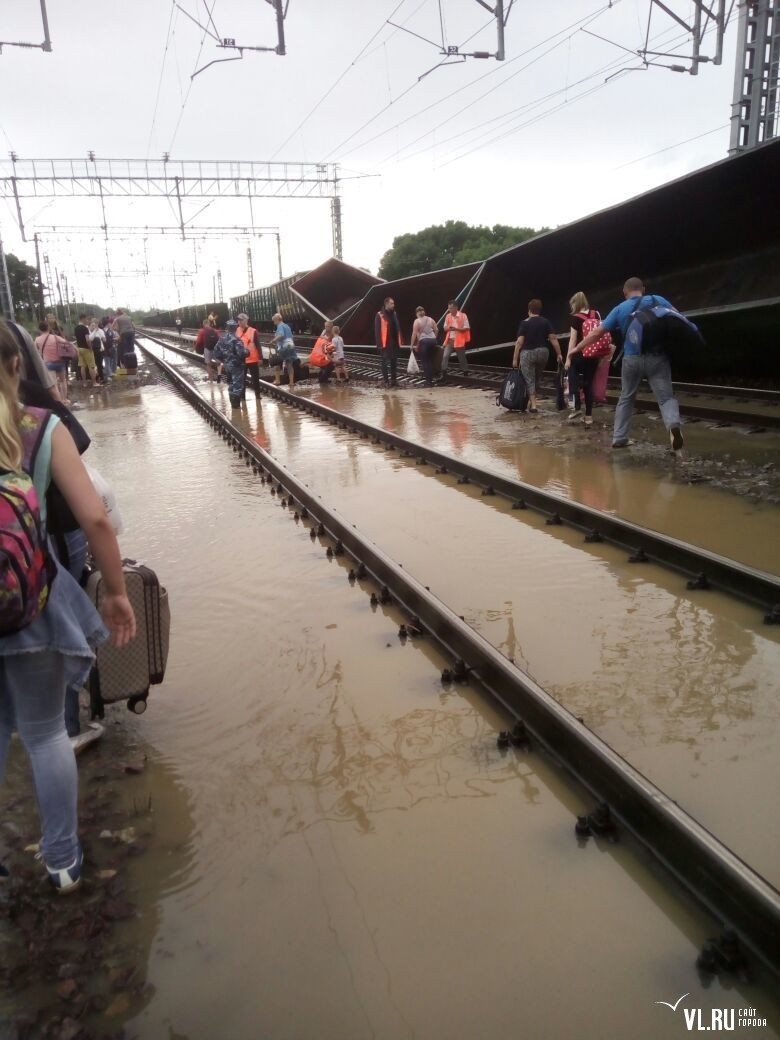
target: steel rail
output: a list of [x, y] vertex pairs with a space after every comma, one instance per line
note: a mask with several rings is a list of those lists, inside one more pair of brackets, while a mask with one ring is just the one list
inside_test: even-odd
[[287, 506], [296, 506], [336, 543], [336, 552], [345, 551], [365, 566], [371, 577], [396, 603], [415, 617], [424, 632], [433, 636], [447, 654], [465, 663], [469, 678], [478, 681], [492, 697], [524, 724], [536, 742], [596, 800], [607, 803], [618, 822], [720, 923], [734, 929], [744, 942], [773, 974], [780, 977], [780, 893], [753, 869], [515, 665], [338, 513], [326, 507], [320, 498], [209, 403], [182, 374], [143, 345], [139, 345], [179, 391], [260, 476], [269, 475], [290, 498]]
[[[530, 509], [545, 516], [551, 526], [567, 525], [585, 533], [587, 543], [607, 542], [629, 553], [631, 561], [638, 563], [652, 562], [684, 575], [690, 592], [715, 589], [760, 607], [772, 621], [780, 614], [780, 578], [675, 538], [663, 534], [513, 478], [494, 473], [450, 455], [419, 444], [307, 398], [296, 396], [267, 382], [261, 382], [261, 391], [283, 403], [394, 449], [436, 468], [438, 472], [452, 474], [483, 489], [489, 495], [500, 495], [521, 509]], [[169, 347], [195, 362], [203, 364], [200, 356], [181, 347]]]
[[[772, 407], [780, 405], [780, 391], [759, 388], [739, 387], [673, 382], [675, 392], [692, 397], [707, 397], [714, 401], [732, 399], [737, 403], [753, 403]], [[742, 411], [735, 408], [725, 408], [683, 401], [680, 405], [682, 415], [694, 418], [756, 426], [780, 428], [780, 415]], [[450, 369], [448, 380], [450, 385], [498, 391], [502, 381], [509, 369], [505, 366], [475, 364], [470, 358], [471, 375], [465, 379], [456, 369]], [[378, 377], [380, 370], [380, 360], [369, 352], [376, 348], [366, 346], [366, 353], [351, 348], [344, 353], [354, 370], [369, 378]], [[635, 402], [635, 410], [659, 412], [660, 408], [653, 398], [638, 397]], [[607, 399], [611, 403], [616, 403], [619, 397], [619, 377], [610, 377]], [[423, 386], [423, 377], [412, 377], [402, 370], [398, 377], [402, 385]], [[542, 385], [545, 391], [554, 393], [555, 389], [547, 379]], [[150, 334], [176, 336], [177, 332]], [[194, 336], [182, 335], [188, 340]], [[194, 330], [182, 330], [183, 334]]]

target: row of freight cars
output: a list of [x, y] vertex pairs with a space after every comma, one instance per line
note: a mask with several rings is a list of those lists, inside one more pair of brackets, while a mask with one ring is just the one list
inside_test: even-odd
[[180, 307], [174, 310], [151, 312], [143, 317], [144, 322], [159, 327], [174, 327], [178, 317], [185, 328], [198, 328], [212, 312], [223, 318], [246, 312], [252, 325], [261, 331], [271, 331], [273, 327], [272, 316], [279, 311], [296, 335], [311, 333], [311, 318], [306, 312], [301, 301], [290, 289], [291, 284], [303, 276], [302, 271], [269, 286], [252, 289], [231, 299], [229, 305], [223, 302]]

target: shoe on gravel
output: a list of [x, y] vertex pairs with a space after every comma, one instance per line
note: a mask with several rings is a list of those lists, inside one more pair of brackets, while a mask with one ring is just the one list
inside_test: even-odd
[[593, 418], [590, 416], [586, 416], [584, 419], [584, 426], [587, 427], [592, 427], [593, 423]]
[[684, 446], [684, 439], [681, 430], [679, 426], [676, 426], [670, 429], [670, 439], [671, 447], [674, 452], [680, 451]]
[[44, 863], [51, 883], [59, 894], [68, 894], [76, 890], [80, 883], [83, 864], [83, 853], [80, 848], [72, 864], [66, 868], [56, 869], [50, 868], [43, 859], [42, 853], [38, 852], [36, 858]]
[[572, 424], [580, 421], [583, 417], [581, 409], [577, 408], [571, 412], [568, 416], [567, 421]]
[[626, 448], [632, 446], [636, 443], [633, 439], [629, 439], [621, 441], [613, 442], [612, 449], [621, 449]]

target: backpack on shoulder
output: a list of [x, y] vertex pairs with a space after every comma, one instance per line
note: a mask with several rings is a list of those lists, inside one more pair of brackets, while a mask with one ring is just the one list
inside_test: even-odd
[[[583, 349], [581, 354], [585, 358], [601, 358], [609, 355], [612, 349], [612, 340], [610, 332], [605, 332], [602, 336], [593, 343]], [[583, 340], [601, 324], [601, 316], [597, 310], [590, 310], [583, 320], [582, 331]]]
[[703, 347], [705, 342], [697, 326], [676, 309], [656, 303], [655, 297], [651, 297], [652, 303], [648, 306], [639, 307], [640, 300], [637, 304], [626, 332], [626, 342], [630, 342], [641, 354], [670, 354]]
[[496, 405], [512, 411], [526, 411], [529, 403], [529, 398], [526, 381], [519, 369], [513, 369], [505, 376], [496, 399]]
[[48, 550], [46, 534], [41, 518], [39, 499], [32, 480], [28, 474], [32, 471], [48, 417], [36, 409], [25, 412], [22, 434], [24, 472], [0, 471], [0, 636], [12, 635], [31, 624], [45, 607], [56, 575], [56, 566]]

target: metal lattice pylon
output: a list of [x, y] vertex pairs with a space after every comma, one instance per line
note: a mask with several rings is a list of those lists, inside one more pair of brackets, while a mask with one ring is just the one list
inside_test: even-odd
[[780, 0], [741, 0], [739, 7], [739, 22], [734, 92], [732, 108], [730, 151], [736, 153], [755, 147], [777, 136], [780, 117]]

